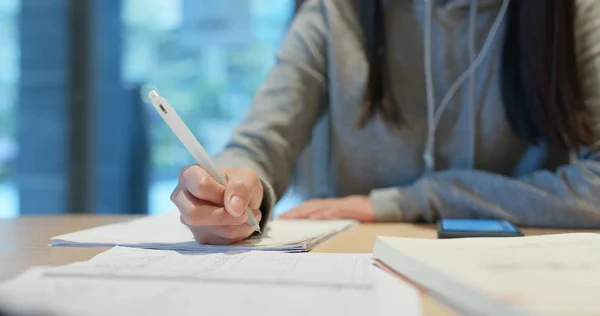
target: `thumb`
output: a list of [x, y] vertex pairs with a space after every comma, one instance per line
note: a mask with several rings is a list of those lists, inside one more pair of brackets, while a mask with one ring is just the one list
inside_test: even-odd
[[260, 184], [260, 182], [256, 173], [248, 169], [236, 169], [229, 173], [228, 174], [228, 181], [225, 190], [225, 209], [231, 216], [238, 217], [244, 213], [250, 202], [253, 193]]

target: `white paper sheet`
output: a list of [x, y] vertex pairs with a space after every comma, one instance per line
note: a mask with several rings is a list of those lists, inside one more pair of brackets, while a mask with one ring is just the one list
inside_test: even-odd
[[266, 252], [253, 252], [238, 254], [198, 254], [128, 248], [115, 248], [89, 261], [56, 268], [33, 268], [20, 277], [0, 287], [0, 295], [16, 306], [38, 306], [55, 311], [62, 315], [145, 315], [262, 315], [420, 315], [420, 301], [418, 293], [413, 287], [373, 266], [370, 255], [342, 254], [293, 254]]
[[102, 247], [121, 246], [157, 249], [222, 251], [245, 250], [305, 251], [310, 250], [316, 245], [337, 233], [357, 225], [357, 221], [349, 220], [315, 221], [309, 220], [275, 220], [270, 223], [263, 234], [240, 242], [234, 245], [222, 246], [201, 245], [194, 240], [193, 236], [187, 227], [181, 223], [177, 211], [122, 223], [102, 226], [53, 237], [51, 241], [53, 246], [98, 246]]
[[487, 300], [492, 304], [500, 304], [515, 311], [546, 315], [600, 315], [600, 234], [590, 234], [582, 233], [512, 238], [480, 238], [445, 240], [432, 240], [380, 237], [375, 248], [374, 255], [408, 277], [453, 302], [469, 305], [473, 308], [483, 307], [470, 305]]

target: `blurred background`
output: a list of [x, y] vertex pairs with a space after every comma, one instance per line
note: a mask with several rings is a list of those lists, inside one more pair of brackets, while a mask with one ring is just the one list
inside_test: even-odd
[[[175, 186], [179, 169], [194, 161], [150, 106], [143, 103], [141, 96], [153, 86], [170, 101], [210, 153], [215, 154], [224, 147], [234, 126], [243, 119], [256, 91], [274, 62], [274, 57], [301, 1], [287, 0], [0, 0], [0, 218], [31, 214], [93, 213], [110, 214], [120, 213], [153, 214], [173, 210], [168, 196]], [[277, 208], [277, 213], [297, 204], [309, 195], [324, 195], [313, 175], [321, 171], [315, 169], [314, 150], [308, 148], [300, 160], [291, 186]]]

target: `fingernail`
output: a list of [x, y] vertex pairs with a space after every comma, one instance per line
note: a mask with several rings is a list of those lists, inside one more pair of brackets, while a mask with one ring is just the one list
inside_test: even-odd
[[245, 206], [243, 201], [240, 197], [236, 196], [233, 196], [230, 200], [230, 210], [233, 214], [232, 215], [236, 216], [240, 216], [244, 213], [245, 209]]

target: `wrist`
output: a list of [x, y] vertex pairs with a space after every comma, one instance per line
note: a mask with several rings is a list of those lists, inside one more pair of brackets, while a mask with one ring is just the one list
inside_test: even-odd
[[401, 197], [400, 190], [397, 188], [385, 188], [383, 189], [378, 189], [371, 191], [370, 195], [371, 207], [375, 216], [375, 220], [378, 222], [399, 222], [405, 220], [405, 215], [400, 203]]

